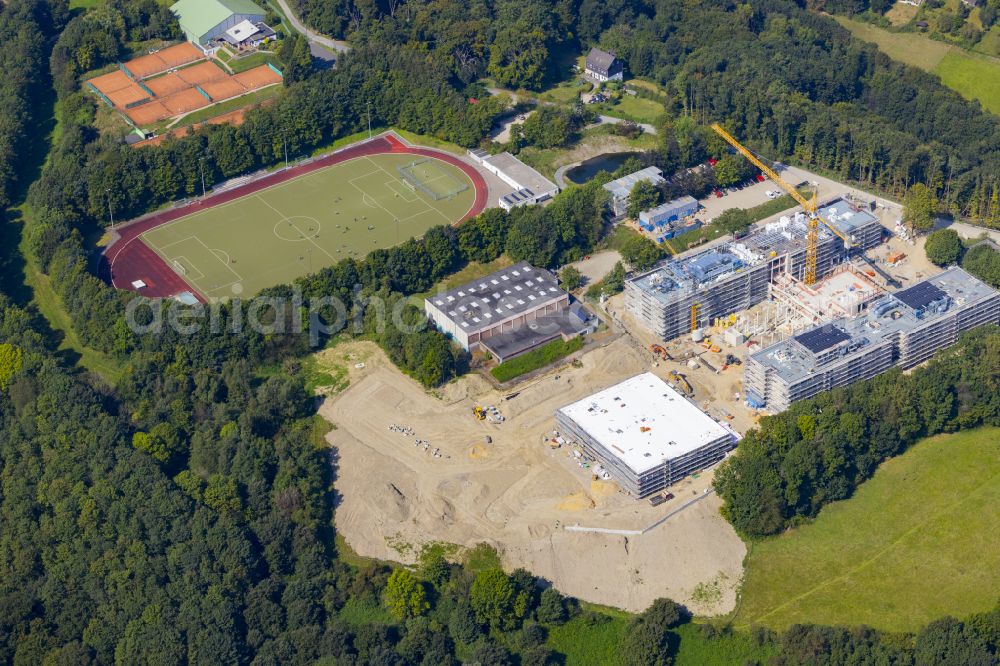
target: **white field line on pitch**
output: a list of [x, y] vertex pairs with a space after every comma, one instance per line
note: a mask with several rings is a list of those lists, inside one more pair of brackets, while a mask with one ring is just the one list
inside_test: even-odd
[[[237, 279], [236, 281], [239, 282], [244, 280], [243, 276], [228, 263], [223, 261], [215, 252], [212, 248], [211, 248], [199, 237], [195, 235], [193, 238], [199, 242], [208, 252], [212, 256], [230, 271]], [[227, 256], [229, 256], [227, 252]]]
[[[212, 206], [207, 209], [192, 212], [177, 219], [155, 227], [136, 236], [144, 239], [147, 234], [154, 231], [168, 228], [184, 221], [189, 221], [199, 215], [205, 215], [242, 202], [252, 197], [260, 197], [263, 193], [279, 190], [284, 187], [313, 176], [319, 175], [350, 163], [356, 159], [368, 159], [369, 156], [361, 156], [295, 176], [286, 181], [268, 186], [261, 190], [243, 195], [233, 200]], [[281, 173], [281, 171], [276, 171], [275, 173]]]
[[[452, 220], [439, 209], [431, 204], [427, 202], [421, 200], [429, 210], [436, 212], [440, 217], [444, 219], [447, 226], [451, 226], [455, 224]], [[469, 209], [470, 211], [475, 204], [475, 185], [466, 173], [460, 169], [459, 170], [462, 174], [462, 176], [469, 180], [470, 184], [472, 187], [474, 194], [472, 206], [471, 205]], [[374, 166], [381, 170], [388, 176], [391, 178], [395, 178], [392, 174], [386, 171], [386, 170], [376, 163], [372, 162]], [[399, 221], [405, 221], [417, 216], [414, 215]], [[446, 173], [442, 175], [450, 177], [450, 175]], [[468, 213], [468, 210], [462, 217], [464, 218]], [[366, 156], [365, 159], [369, 159], [371, 162], [370, 158]], [[427, 182], [434, 182], [432, 180]], [[415, 189], [414, 191], [415, 195], [416, 193]], [[398, 178], [395, 180], [399, 180]], [[419, 200], [419, 194], [418, 197]]]
[[[405, 222], [416, 217], [427, 210], [434, 211], [443, 218], [448, 226], [450, 226], [454, 223], [442, 212], [436, 207], [427, 202], [420, 200], [426, 207], [425, 211], [421, 211], [405, 218], [397, 218], [380, 204], [379, 205], [382, 209], [394, 219], [400, 222]], [[375, 167], [391, 178], [395, 178], [393, 175], [376, 163], [372, 162]], [[353, 182], [351, 184], [360, 190]], [[369, 159], [371, 161], [367, 156], [365, 159]]]
[[[195, 281], [202, 279], [204, 276], [194, 263], [189, 260], [185, 255], [179, 255], [170, 261], [178, 264], [185, 263], [189, 266], [191, 270], [198, 272], [198, 277], [190, 276], [190, 280]], [[186, 272], [182, 276], [186, 281], [189, 277]], [[185, 268], [185, 272], [190, 269]]]
[[[329, 257], [331, 261], [335, 262], [338, 260], [330, 254], [327, 250], [320, 245], [312, 238], [307, 238], [305, 239]], [[264, 199], [257, 195], [255, 195], [257, 198], [281, 217], [282, 221], [290, 219]], [[317, 220], [316, 220], [317, 224], [322, 224]]]

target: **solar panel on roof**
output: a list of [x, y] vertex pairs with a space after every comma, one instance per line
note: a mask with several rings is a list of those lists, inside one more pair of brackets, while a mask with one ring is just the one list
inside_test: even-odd
[[795, 336], [795, 340], [811, 352], [815, 354], [831, 348], [842, 342], [849, 340], [850, 336], [843, 330], [834, 326], [823, 326]]
[[948, 295], [935, 285], [928, 282], [922, 282], [911, 287], [897, 292], [894, 295], [897, 299], [912, 309], [918, 309], [923, 308], [932, 302]]

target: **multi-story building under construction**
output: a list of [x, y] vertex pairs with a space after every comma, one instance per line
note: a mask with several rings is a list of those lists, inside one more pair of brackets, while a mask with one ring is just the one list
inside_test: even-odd
[[778, 412], [788, 408], [792, 402], [878, 375], [892, 367], [910, 368], [930, 358], [935, 352], [956, 342], [962, 332], [983, 324], [1000, 323], [1000, 293], [958, 267], [954, 267], [910, 287], [882, 297], [871, 303], [861, 315], [855, 318], [839, 318], [829, 323], [813, 327], [751, 355], [745, 365], [744, 395], [749, 406]]
[[[649, 271], [627, 280], [625, 286], [626, 308], [643, 326], [664, 340], [674, 339], [698, 327], [708, 325], [711, 321], [751, 307], [767, 298], [769, 285], [778, 275], [786, 274], [802, 280], [805, 270], [808, 226], [806, 216], [800, 213], [758, 229], [743, 237], [679, 260], [670, 260]], [[839, 199], [822, 206], [820, 213], [852, 240], [851, 248], [862, 251], [881, 243], [886, 232], [874, 216]], [[817, 250], [817, 276], [821, 278], [834, 270], [849, 254], [844, 242], [828, 229], [820, 226]]]

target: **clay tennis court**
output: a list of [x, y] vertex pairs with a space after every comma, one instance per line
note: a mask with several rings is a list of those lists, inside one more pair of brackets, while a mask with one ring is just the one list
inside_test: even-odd
[[282, 81], [282, 76], [266, 65], [263, 65], [238, 74], [232, 77], [234, 79], [250, 91], [262, 88]]
[[214, 62], [206, 60], [204, 54], [191, 43], [184, 43], [120, 64], [121, 69], [90, 79], [86, 83], [138, 127], [147, 127], [164, 120], [192, 112], [215, 103], [243, 95], [282, 82], [282, 75], [266, 64], [232, 76]]
[[163, 97], [190, 87], [190, 84], [175, 73], [169, 73], [150, 79], [144, 82], [147, 87], [158, 97]]
[[226, 78], [228, 74], [212, 61], [207, 61], [175, 71], [176, 75], [190, 86], [198, 85], [210, 81]]
[[171, 116], [174, 116], [189, 112], [203, 107], [208, 105], [212, 102], [194, 88], [189, 88], [162, 99], [161, 101], [168, 110]]
[[[373, 249], [390, 247], [439, 223], [458, 223], [484, 210], [489, 192], [485, 180], [476, 169], [454, 155], [407, 144], [392, 134], [347, 147], [309, 164], [287, 169], [183, 207], [155, 213], [123, 227], [120, 238], [104, 251], [100, 275], [117, 288], [129, 289], [138, 280], [146, 285], [140, 292], [149, 297], [170, 297], [189, 290], [204, 301], [227, 298], [239, 292], [248, 297], [266, 287], [287, 282], [350, 256], [364, 256]], [[450, 197], [436, 200], [406, 185], [397, 174], [397, 167], [431, 160], [469, 186]]]
[[91, 79], [88, 83], [106, 97], [116, 107], [121, 109], [150, 97], [148, 93], [119, 70]]
[[128, 108], [129, 106], [137, 104], [151, 98], [149, 94], [137, 85], [132, 86], [106, 94], [106, 95], [117, 108]]
[[125, 63], [126, 68], [135, 78], [142, 79], [206, 58], [199, 49], [189, 42], [168, 47], [157, 52], [139, 57]]
[[131, 79], [120, 70], [114, 70], [116, 71], [96, 77], [87, 81], [105, 95], [135, 85]]
[[224, 100], [244, 94], [247, 92], [246, 88], [238, 82], [229, 77], [222, 79], [205, 83], [201, 85], [202, 89], [214, 100]]

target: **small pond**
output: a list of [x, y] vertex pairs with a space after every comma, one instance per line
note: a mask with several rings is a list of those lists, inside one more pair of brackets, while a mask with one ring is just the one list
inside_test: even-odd
[[629, 158], [637, 157], [641, 154], [637, 152], [621, 152], [617, 153], [604, 153], [588, 159], [577, 166], [567, 171], [565, 176], [568, 181], [577, 184], [583, 184], [589, 181], [601, 171], [614, 172]]

